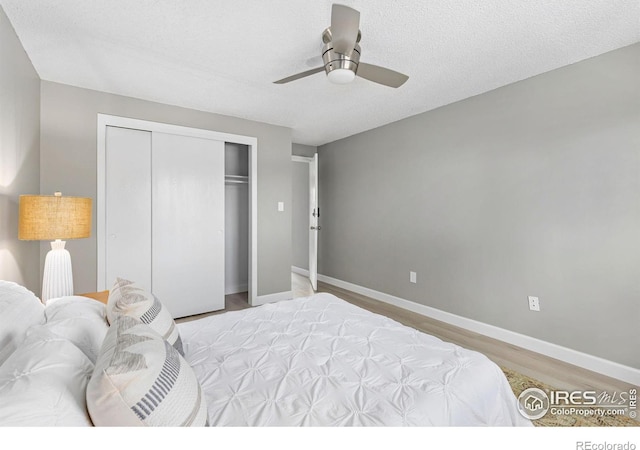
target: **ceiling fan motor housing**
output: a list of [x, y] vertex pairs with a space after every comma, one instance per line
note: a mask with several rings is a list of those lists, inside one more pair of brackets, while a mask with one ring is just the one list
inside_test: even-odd
[[[342, 54], [334, 51], [329, 28], [323, 34], [324, 47], [323, 45], [322, 55], [325, 71], [328, 74], [337, 69], [346, 69], [352, 71], [354, 74], [357, 73], [358, 64], [360, 59], [361, 49], [358, 43], [356, 42], [352, 51], [348, 54]], [[359, 31], [357, 40], [359, 42], [361, 35]]]

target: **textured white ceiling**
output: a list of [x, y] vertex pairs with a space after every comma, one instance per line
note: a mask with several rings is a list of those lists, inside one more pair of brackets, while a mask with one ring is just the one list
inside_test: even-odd
[[330, 24], [331, 0], [0, 0], [41, 79], [290, 127], [294, 142], [315, 146], [376, 127], [640, 41], [640, 0], [488, 0], [466, 1], [436, 0], [347, 0], [340, 2], [361, 11], [362, 61], [394, 69], [410, 76], [408, 83], [396, 90], [358, 78], [351, 85], [332, 85], [323, 72], [282, 86], [271, 82], [320, 65], [321, 33]]

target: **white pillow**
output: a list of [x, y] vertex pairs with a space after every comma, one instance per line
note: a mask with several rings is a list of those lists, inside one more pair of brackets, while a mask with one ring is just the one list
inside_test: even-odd
[[41, 324], [45, 322], [44, 310], [44, 306], [36, 296], [30, 291], [14, 282], [0, 280], [0, 366], [7, 359], [26, 337], [26, 332], [31, 326]]
[[193, 370], [179, 353], [164, 339], [147, 325], [130, 316], [118, 315], [114, 319], [108, 332], [96, 364], [95, 370], [87, 388], [87, 406], [93, 422], [96, 426], [202, 426], [207, 425], [207, 408], [202, 390]]
[[56, 336], [39, 327], [33, 327], [29, 335], [0, 367], [0, 426], [35, 426], [39, 427], [58, 426], [92, 426], [86, 407], [86, 387], [94, 366], [81, 350], [66, 339]]
[[47, 302], [44, 312], [46, 318], [46, 322], [43, 327], [55, 334], [67, 339], [82, 350], [94, 364], [109, 327], [106, 318], [106, 305], [95, 300], [80, 296], [66, 296], [58, 299], [54, 302]]
[[107, 303], [107, 318], [110, 324], [112, 324], [116, 315], [122, 314], [131, 316], [148, 325], [176, 348], [181, 355], [184, 356], [181, 338], [175, 323], [171, 314], [167, 309], [151, 292], [146, 291], [131, 281], [120, 278], [117, 278], [112, 289], [110, 290]]

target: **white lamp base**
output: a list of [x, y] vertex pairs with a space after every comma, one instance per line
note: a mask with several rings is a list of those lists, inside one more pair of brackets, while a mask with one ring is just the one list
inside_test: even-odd
[[57, 240], [51, 242], [52, 249], [47, 253], [45, 261], [42, 294], [42, 302], [46, 304], [47, 300], [59, 297], [73, 295], [73, 283], [72, 268], [70, 254], [65, 248], [65, 241]]

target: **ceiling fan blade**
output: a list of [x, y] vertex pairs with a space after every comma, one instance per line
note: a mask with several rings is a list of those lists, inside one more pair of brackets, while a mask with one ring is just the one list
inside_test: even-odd
[[360, 13], [356, 10], [346, 6], [338, 4], [332, 4], [331, 27], [330, 25], [333, 46], [333, 50], [338, 53], [349, 55], [353, 50], [357, 40], [359, 29]]
[[397, 88], [404, 84], [408, 80], [408, 76], [392, 70], [378, 66], [359, 62], [356, 75], [379, 84], [385, 85], [390, 87]]
[[274, 82], [274, 84], [282, 84], [290, 82], [298, 79], [303, 78], [308, 76], [325, 70], [323, 66], [320, 67], [316, 68], [299, 73], [282, 79]]

